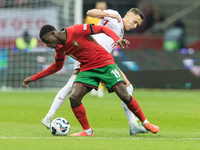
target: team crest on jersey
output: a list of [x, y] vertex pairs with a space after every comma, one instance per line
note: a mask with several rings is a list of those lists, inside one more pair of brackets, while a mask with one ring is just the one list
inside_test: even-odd
[[73, 45], [77, 47], [77, 48], [81, 48], [81, 47], [78, 43], [77, 41], [73, 41]]

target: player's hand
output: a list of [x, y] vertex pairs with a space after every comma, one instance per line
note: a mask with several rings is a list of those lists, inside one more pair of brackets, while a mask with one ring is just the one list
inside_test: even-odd
[[25, 88], [29, 88], [28, 87], [29, 82], [33, 82], [31, 77], [27, 77], [23, 82], [22, 86], [23, 85]]
[[121, 19], [119, 15], [117, 14], [110, 14], [110, 17], [118, 20], [118, 23], [122, 22], [121, 21]]
[[130, 45], [130, 42], [126, 39], [120, 39], [122, 40], [118, 40], [115, 44], [115, 46], [116, 46], [120, 45], [123, 49], [124, 48], [124, 44], [123, 46], [124, 43], [127, 48], [129, 43]]
[[200, 66], [193, 66], [190, 70], [192, 74], [193, 74], [198, 77], [200, 77]]

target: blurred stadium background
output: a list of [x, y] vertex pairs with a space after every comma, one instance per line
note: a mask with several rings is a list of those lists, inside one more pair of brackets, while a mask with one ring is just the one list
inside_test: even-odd
[[[130, 8], [137, 7], [145, 14], [145, 20], [141, 26], [130, 32], [125, 32], [125, 38], [131, 42], [130, 47], [125, 49], [117, 49], [113, 51], [113, 55], [117, 64], [126, 75], [135, 87], [140, 88], [160, 88], [193, 89], [200, 88], [200, 79], [189, 72], [190, 65], [200, 65], [200, 25], [199, 16], [200, 0], [194, 0], [189, 1], [185, 0], [170, 0], [166, 1], [154, 0], [108, 0], [108, 8], [117, 10], [123, 17]], [[84, 23], [87, 10], [94, 8], [96, 1], [86, 0], [0, 0], [0, 86], [2, 90], [10, 90], [14, 88], [22, 88], [22, 83], [25, 78], [38, 72], [46, 68], [54, 62], [54, 50], [47, 48], [40, 40], [38, 35], [41, 27], [45, 24], [53, 24], [58, 30], [66, 26], [70, 26], [79, 23]], [[68, 57], [62, 70], [55, 74], [30, 84], [31, 88], [60, 88], [65, 85], [71, 75], [73, 67], [73, 60]], [[181, 37], [183, 40], [182, 46], [178, 47], [169, 44], [165, 46], [165, 37], [166, 31], [174, 26], [178, 22], [182, 22], [182, 29], [184, 33]], [[27, 48], [20, 50], [16, 45], [16, 40], [22, 36], [26, 30], [32, 38], [36, 38], [38, 43], [37, 47]]]

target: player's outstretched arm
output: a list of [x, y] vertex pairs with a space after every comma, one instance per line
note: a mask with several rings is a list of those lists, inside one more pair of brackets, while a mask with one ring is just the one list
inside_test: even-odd
[[120, 41], [120, 39], [116, 33], [108, 27], [106, 26], [94, 25], [90, 25], [90, 29], [92, 30], [92, 34], [104, 33], [110, 37], [115, 41], [113, 42], [117, 42], [119, 39]]
[[29, 87], [28, 86], [29, 83], [45, 77], [54, 73], [62, 69], [63, 65], [64, 65], [64, 61], [66, 57], [65, 55], [61, 55], [59, 56], [56, 52], [55, 56], [55, 60], [56, 59], [54, 63], [44, 70], [30, 77], [28, 77], [24, 80], [22, 85], [25, 87]]
[[45, 77], [54, 73], [60, 70], [61, 68], [62, 70], [63, 64], [65, 62], [59, 62], [55, 61], [54, 63], [44, 70], [30, 77], [28, 77], [24, 80], [22, 85], [25, 87], [29, 87], [28, 86], [29, 83]]
[[118, 23], [121, 22], [121, 19], [119, 15], [118, 14], [114, 14], [110, 13], [97, 9], [92, 9], [87, 11], [87, 16], [88, 16], [101, 19], [104, 17], [109, 17], [114, 18], [118, 20]]

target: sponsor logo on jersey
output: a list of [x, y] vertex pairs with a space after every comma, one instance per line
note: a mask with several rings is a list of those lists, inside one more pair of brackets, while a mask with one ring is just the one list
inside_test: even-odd
[[77, 47], [77, 48], [81, 48], [82, 46], [79, 45], [77, 41], [73, 41], [73, 45]]

